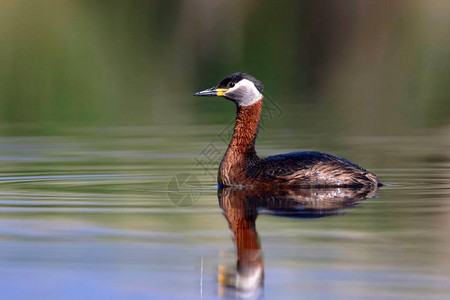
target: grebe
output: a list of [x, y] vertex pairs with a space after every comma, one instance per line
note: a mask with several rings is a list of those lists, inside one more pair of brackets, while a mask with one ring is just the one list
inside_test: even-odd
[[263, 84], [256, 78], [245, 73], [236, 72], [222, 79], [217, 86], [195, 93], [194, 96], [221, 96], [236, 103], [237, 112], [236, 121], [233, 134], [227, 150], [221, 162], [218, 173], [218, 183], [222, 186], [271, 186], [275, 185], [294, 186], [350, 187], [355, 186], [382, 186], [376, 175], [349, 161], [339, 157], [325, 153], [304, 151], [283, 154], [261, 158], [256, 155], [255, 144], [263, 103]]

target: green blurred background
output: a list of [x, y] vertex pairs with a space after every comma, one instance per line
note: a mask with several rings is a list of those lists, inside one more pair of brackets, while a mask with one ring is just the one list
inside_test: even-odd
[[446, 1], [220, 1], [201, 0], [177, 1], [110, 1], [86, 0], [34, 1], [0, 0], [0, 135], [58, 134], [60, 128], [79, 126], [218, 124], [228, 123], [234, 110], [230, 103], [192, 97], [192, 92], [212, 86], [229, 73], [240, 71], [250, 73], [264, 82], [266, 93], [284, 109], [284, 116], [272, 122], [271, 126], [299, 128], [313, 125], [323, 132], [343, 131], [358, 134], [380, 134], [407, 133], [416, 128], [438, 127], [450, 123], [450, 2]]

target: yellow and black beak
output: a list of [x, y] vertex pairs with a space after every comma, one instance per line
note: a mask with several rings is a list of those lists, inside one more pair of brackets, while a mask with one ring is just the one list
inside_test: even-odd
[[208, 89], [195, 93], [194, 96], [223, 96], [224, 94], [228, 89], [223, 89], [213, 87], [213, 88]]

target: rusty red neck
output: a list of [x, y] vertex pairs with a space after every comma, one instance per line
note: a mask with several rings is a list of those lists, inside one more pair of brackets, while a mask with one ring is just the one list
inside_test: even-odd
[[233, 134], [227, 150], [219, 169], [219, 184], [223, 184], [227, 185], [238, 184], [243, 180], [242, 176], [244, 176], [243, 171], [246, 166], [253, 163], [259, 159], [255, 150], [255, 140], [258, 132], [258, 128], [262, 109], [263, 97], [262, 98], [250, 106], [237, 106], [237, 111], [236, 122]]

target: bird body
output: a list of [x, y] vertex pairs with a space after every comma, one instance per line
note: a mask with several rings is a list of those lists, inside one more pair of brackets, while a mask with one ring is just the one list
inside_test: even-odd
[[215, 87], [196, 93], [195, 96], [222, 96], [234, 102], [237, 109], [236, 122], [231, 140], [219, 168], [218, 175], [218, 183], [223, 186], [270, 186], [277, 185], [288, 186], [323, 187], [378, 186], [382, 185], [376, 175], [349, 161], [333, 155], [319, 152], [295, 152], [260, 158], [255, 152], [255, 142], [258, 131], [263, 101], [263, 86], [261, 82], [252, 76], [244, 73], [235, 73], [226, 77]]

